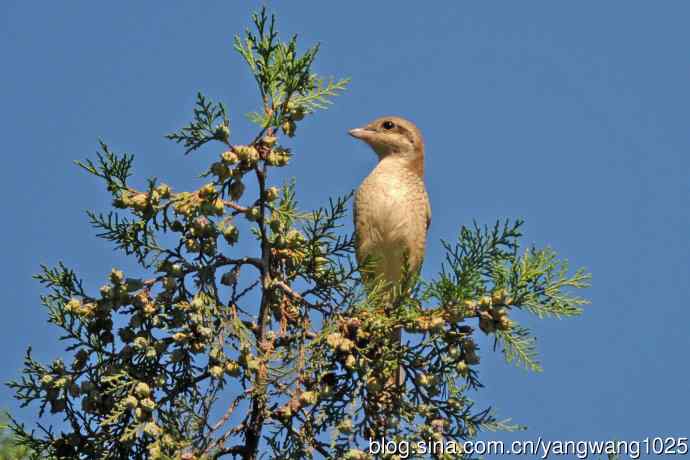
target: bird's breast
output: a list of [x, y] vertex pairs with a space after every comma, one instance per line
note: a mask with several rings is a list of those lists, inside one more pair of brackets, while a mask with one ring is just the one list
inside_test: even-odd
[[383, 171], [375, 169], [363, 182], [357, 192], [355, 199], [355, 227], [357, 239], [357, 255], [360, 262], [370, 256], [380, 259], [381, 271], [387, 273], [387, 278], [396, 278], [407, 256], [412, 269], [417, 269], [423, 256], [426, 238], [428, 211], [428, 200], [423, 182], [419, 176], [403, 171]]

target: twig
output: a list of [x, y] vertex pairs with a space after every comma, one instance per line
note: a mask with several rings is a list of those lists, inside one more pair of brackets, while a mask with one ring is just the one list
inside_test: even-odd
[[273, 280], [273, 284], [278, 287], [279, 287], [290, 296], [294, 299], [314, 309], [318, 309], [318, 305], [312, 303], [307, 300], [284, 282], [280, 280]]
[[233, 202], [228, 200], [224, 200], [223, 202], [225, 206], [229, 207], [241, 213], [245, 213], [249, 211], [249, 208], [245, 207]]

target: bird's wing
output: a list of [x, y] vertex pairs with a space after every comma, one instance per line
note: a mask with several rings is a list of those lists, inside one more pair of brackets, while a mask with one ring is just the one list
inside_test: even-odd
[[430, 205], [427, 205], [427, 218], [426, 229], [428, 230], [430, 226], [432, 217]]
[[428, 230], [430, 226], [432, 217], [430, 202], [428, 195], [425, 190], [425, 195], [426, 201], [425, 206], [426, 204], [426, 229]]

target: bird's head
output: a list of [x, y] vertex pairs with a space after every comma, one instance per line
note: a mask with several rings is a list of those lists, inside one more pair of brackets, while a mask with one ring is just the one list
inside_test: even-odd
[[411, 122], [400, 117], [388, 116], [379, 118], [363, 127], [350, 130], [350, 135], [367, 143], [376, 153], [380, 159], [392, 156], [400, 157], [409, 161], [420, 170], [423, 168], [424, 144], [420, 130]]

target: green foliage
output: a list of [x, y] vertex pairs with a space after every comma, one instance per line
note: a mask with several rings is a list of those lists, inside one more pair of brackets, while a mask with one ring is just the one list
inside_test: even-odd
[[75, 163], [94, 176], [102, 178], [106, 181], [108, 191], [112, 193], [121, 190], [127, 189], [127, 180], [131, 174], [131, 169], [134, 158], [133, 155], [126, 154], [119, 156], [111, 150], [103, 141], [99, 141], [102, 152], [97, 152], [97, 164], [88, 159], [83, 162], [78, 161]]
[[188, 125], [184, 127], [177, 132], [168, 134], [167, 138], [181, 144], [186, 148], [185, 153], [187, 154], [201, 147], [208, 142], [215, 140], [227, 143], [230, 135], [230, 127], [225, 106], [221, 103], [212, 104], [203, 94], [197, 92], [197, 97], [196, 106], [194, 110], [194, 120]]
[[280, 42], [275, 28], [275, 16], [268, 17], [264, 9], [251, 16], [258, 33], [246, 30], [244, 39], [238, 35], [234, 41], [234, 46], [249, 66], [256, 80], [263, 106], [263, 111], [249, 114], [250, 119], [265, 129], [270, 127], [281, 128], [289, 136], [294, 135], [295, 121], [299, 121], [305, 115], [327, 107], [330, 103], [330, 99], [346, 88], [349, 79], [327, 80], [311, 72], [311, 67], [319, 50], [319, 45], [312, 46], [300, 56], [297, 50], [297, 35], [292, 36], [288, 42]]
[[[511, 315], [518, 308], [542, 317], [576, 316], [585, 302], [571, 292], [587, 285], [588, 276], [581, 270], [572, 275], [550, 249], [519, 250], [522, 222], [500, 222], [492, 227], [462, 227], [455, 243], [444, 242], [447, 257], [436, 279], [426, 280], [411, 272], [393, 292], [371, 283], [365, 294], [360, 272], [353, 259], [354, 239], [343, 230], [352, 195], [330, 200], [325, 207], [307, 213], [298, 208], [294, 184], [270, 185], [272, 169], [286, 166], [294, 154], [287, 145], [303, 117], [327, 106], [348, 80], [325, 80], [311, 72], [318, 45], [299, 55], [295, 37], [282, 43], [275, 29], [275, 19], [262, 10], [253, 16], [255, 30], [235, 39], [235, 46], [257, 81], [262, 109], [250, 117], [260, 125], [258, 135], [248, 144], [231, 143], [227, 109], [199, 95], [191, 123], [167, 138], [183, 145], [186, 154], [205, 145], [218, 147], [219, 155], [203, 174], [207, 182], [194, 191], [176, 191], [152, 177], [141, 190], [131, 184], [133, 156], [115, 154], [103, 142], [95, 163], [87, 160], [78, 165], [104, 181], [117, 211], [88, 214], [99, 236], [152, 272], [148, 278], [129, 277], [114, 267], [97, 293], [86, 290], [75, 272], [61, 264], [54, 268], [46, 267], [36, 277], [49, 291], [42, 298], [51, 322], [62, 329], [65, 348], [73, 357], [43, 365], [27, 351], [22, 377], [10, 383], [22, 405], [36, 404], [42, 417], [47, 410], [64, 421], [56, 428], [40, 424], [34, 431], [12, 422], [18, 441], [43, 458], [123, 459], [128, 458], [175, 459], [255, 458], [263, 451], [276, 458], [366, 458], [360, 450], [370, 436], [386, 434], [410, 440], [471, 440], [479, 430], [519, 429], [487, 408], [476, 408], [471, 395], [480, 388], [478, 330], [493, 337], [509, 361], [538, 371], [533, 335]], [[238, 254], [237, 243], [241, 237], [256, 242], [255, 256]], [[257, 196], [245, 196], [245, 181], [257, 181]], [[390, 382], [398, 371], [403, 377], [402, 387]], [[404, 330], [401, 345], [389, 339]]]
[[31, 452], [27, 447], [20, 444], [15, 437], [10, 425], [8, 425], [9, 417], [4, 414], [0, 418], [0, 460], [29, 460], [31, 457]]

